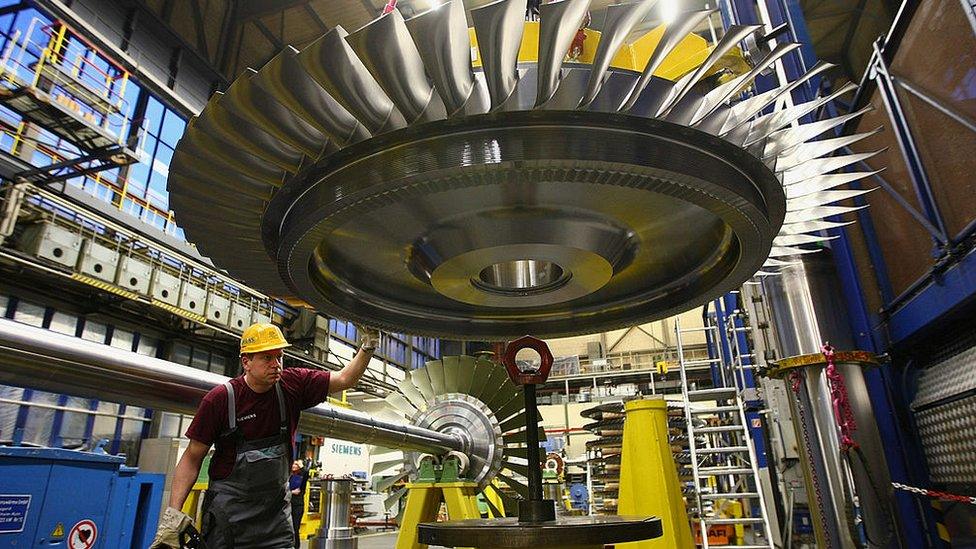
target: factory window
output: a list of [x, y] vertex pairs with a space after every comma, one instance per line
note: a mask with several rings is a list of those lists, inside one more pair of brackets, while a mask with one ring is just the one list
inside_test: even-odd
[[128, 351], [133, 351], [134, 333], [118, 328], [114, 328], [110, 344], [114, 347]]
[[192, 358], [189, 365], [197, 369], [204, 370], [208, 370], [209, 364], [209, 352], [201, 349], [193, 349]]
[[75, 336], [77, 331], [77, 326], [78, 318], [72, 315], [58, 311], [55, 311], [52, 317], [49, 328], [51, 330], [63, 334], [71, 336]]
[[158, 340], [149, 336], [141, 335], [137, 346], [136, 352], [145, 356], [156, 357], [158, 348]]
[[5, 317], [8, 306], [10, 301], [8, 297], [4, 295], [0, 295], [0, 317]]
[[192, 349], [186, 344], [178, 342], [174, 342], [171, 349], [169, 360], [175, 363], [190, 366]]
[[17, 305], [13, 319], [17, 321], [37, 327], [43, 327], [45, 312], [45, 307], [24, 301], [20, 301]]
[[105, 344], [107, 337], [107, 326], [104, 324], [96, 322], [90, 320], [86, 320], [82, 336], [82, 338], [96, 343]]

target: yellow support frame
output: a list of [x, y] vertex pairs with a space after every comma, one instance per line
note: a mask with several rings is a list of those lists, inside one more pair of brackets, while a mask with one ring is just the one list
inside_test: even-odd
[[[706, 40], [694, 34], [689, 34], [667, 55], [653, 75], [673, 81], [699, 66], [707, 57], [711, 50]], [[664, 34], [665, 26], [661, 25], [645, 34], [631, 43], [623, 45], [611, 61], [610, 67], [641, 72]], [[518, 63], [529, 63], [538, 61], [539, 35], [539, 22], [525, 22], [518, 58]], [[592, 64], [601, 36], [599, 31], [586, 29], [587, 38], [583, 44], [583, 52], [573, 63]], [[475, 31], [472, 27], [468, 32], [472, 47], [473, 66], [480, 67], [482, 62], [477, 46], [477, 37]]]
[[420, 523], [436, 521], [441, 502], [446, 503], [449, 520], [464, 520], [481, 518], [476, 499], [478, 487], [476, 483], [460, 481], [443, 483], [421, 482], [407, 484], [408, 494], [395, 549], [424, 549], [428, 545], [419, 543], [417, 527]]

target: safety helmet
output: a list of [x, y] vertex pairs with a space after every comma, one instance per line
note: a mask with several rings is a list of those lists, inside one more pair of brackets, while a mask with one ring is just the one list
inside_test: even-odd
[[262, 352], [270, 350], [288, 348], [289, 344], [278, 327], [269, 323], [258, 323], [252, 325], [245, 329], [241, 337], [240, 348], [240, 354], [246, 354]]

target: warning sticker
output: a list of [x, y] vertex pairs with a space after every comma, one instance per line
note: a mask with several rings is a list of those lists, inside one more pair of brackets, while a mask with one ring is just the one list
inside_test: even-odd
[[17, 533], [23, 531], [27, 516], [32, 495], [26, 494], [22, 495], [4, 494], [0, 494], [0, 534], [7, 533]]
[[56, 525], [56, 526], [52, 532], [50, 537], [55, 538], [59, 538], [64, 537], [65, 532], [63, 523], [59, 522]]
[[69, 532], [67, 540], [69, 549], [91, 549], [94, 545], [97, 538], [97, 528], [94, 522], [88, 519], [84, 519], [75, 524]]

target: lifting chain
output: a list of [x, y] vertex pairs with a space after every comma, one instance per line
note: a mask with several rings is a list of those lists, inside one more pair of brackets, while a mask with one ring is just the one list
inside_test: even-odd
[[895, 482], [892, 482], [892, 486], [897, 489], [919, 495], [930, 497], [935, 499], [958, 502], [972, 505], [976, 505], [976, 497], [959, 495], [945, 492], [911, 486]]
[[799, 417], [804, 443], [804, 449], [810, 464], [810, 468], [811, 472], [810, 477], [814, 489], [817, 506], [817, 514], [820, 521], [825, 543], [824, 547], [829, 548], [833, 547], [826, 519], [822, 491], [816, 469], [814, 465], [812, 447], [808, 430], [804, 415], [804, 411], [801, 396], [801, 392], [802, 376], [799, 371], [793, 370], [789, 375], [789, 380], [791, 388], [796, 395], [796, 412]]
[[821, 349], [827, 363], [825, 372], [830, 387], [833, 410], [840, 432], [840, 444], [842, 452], [859, 448], [858, 443], [854, 440], [853, 435], [857, 428], [854, 415], [851, 408], [843, 376], [835, 364], [835, 349], [827, 343]]

